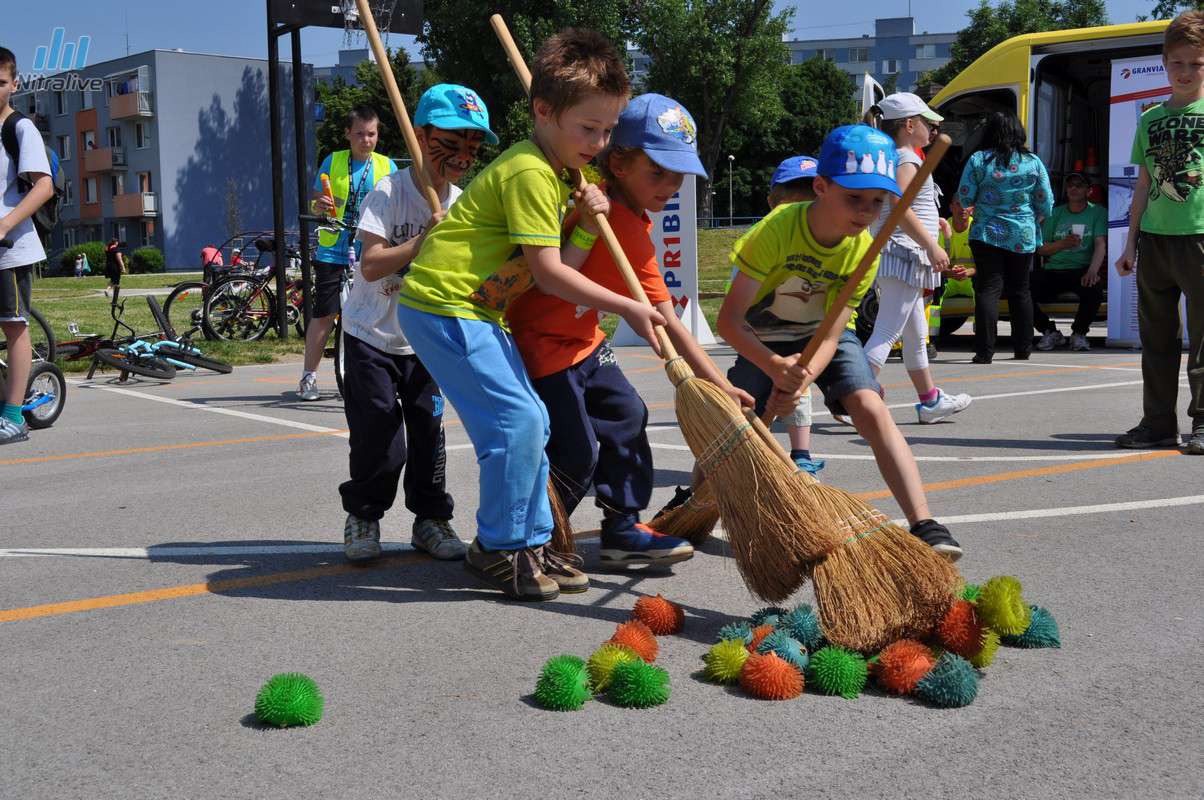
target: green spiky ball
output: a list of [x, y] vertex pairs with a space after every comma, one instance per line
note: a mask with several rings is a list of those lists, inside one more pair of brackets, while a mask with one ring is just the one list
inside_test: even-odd
[[1002, 639], [1005, 644], [1027, 648], [1061, 648], [1059, 625], [1050, 612], [1044, 608], [1033, 605], [1030, 609], [1030, 623], [1023, 633], [1017, 636], [1003, 636]]
[[562, 654], [551, 658], [545, 663], [538, 678], [534, 696], [537, 703], [542, 708], [559, 711], [571, 711], [581, 709], [585, 701], [591, 698], [584, 660], [577, 656], [569, 654]]
[[981, 589], [978, 585], [971, 584], [967, 582], [963, 581], [963, 586], [960, 599], [973, 603], [976, 603]]
[[1012, 576], [998, 576], [990, 579], [981, 587], [976, 606], [978, 619], [984, 624], [1002, 635], [1018, 636], [1025, 631], [1029, 624], [1031, 616], [1031, 610], [1022, 597], [1022, 588], [1020, 582]]
[[260, 723], [281, 727], [308, 726], [320, 721], [324, 710], [324, 700], [315, 681], [307, 676], [297, 673], [281, 673], [271, 677], [258, 693], [255, 702], [255, 716]]
[[719, 642], [712, 646], [704, 658], [705, 662], [704, 675], [709, 679], [719, 683], [730, 684], [738, 682], [741, 670], [749, 655], [745, 642], [741, 639], [732, 639]]
[[807, 685], [824, 694], [837, 695], [851, 699], [857, 697], [865, 686], [868, 671], [866, 662], [860, 654], [847, 649], [835, 646], [825, 646], [811, 655], [808, 663], [807, 678]]
[[968, 659], [975, 668], [984, 669], [992, 663], [1001, 642], [999, 634], [990, 628], [984, 628], [981, 640], [981, 648], [979, 652]]
[[670, 678], [668, 672], [662, 668], [639, 660], [634, 662], [622, 662], [616, 665], [612, 673], [608, 694], [619, 705], [631, 708], [647, 708], [666, 703], [670, 694]]
[[595, 692], [600, 692], [606, 689], [610, 681], [614, 667], [619, 663], [640, 660], [638, 654], [629, 646], [620, 644], [606, 643], [601, 646], [590, 658], [587, 663], [587, 670], [589, 675], [591, 688]]
[[717, 633], [715, 643], [737, 639], [742, 640], [745, 645], [749, 644], [752, 640], [752, 625], [747, 621], [732, 622], [722, 627]]
[[976, 697], [978, 689], [978, 674], [969, 661], [953, 653], [945, 653], [936, 664], [916, 685], [916, 694], [940, 707], [953, 708], [969, 705]]
[[823, 645], [823, 635], [819, 620], [817, 616], [809, 605], [801, 603], [778, 620], [777, 629], [784, 631], [803, 645], [809, 653], [816, 653]]
[[775, 606], [769, 606], [760, 609], [753, 614], [749, 620], [752, 627], [754, 627], [765, 624], [776, 626], [781, 618], [789, 613], [787, 609]]
[[797, 667], [801, 672], [807, 668], [808, 654], [804, 646], [796, 639], [783, 630], [778, 629], [765, 638], [757, 647], [757, 652], [761, 654], [773, 652], [789, 663]]

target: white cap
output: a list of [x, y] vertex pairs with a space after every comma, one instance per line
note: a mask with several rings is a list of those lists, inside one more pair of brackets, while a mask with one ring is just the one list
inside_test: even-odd
[[914, 116], [921, 116], [930, 121], [939, 123], [943, 121], [943, 117], [933, 112], [921, 98], [913, 93], [903, 92], [893, 94], [886, 97], [877, 104], [881, 110], [884, 119], [902, 119]]

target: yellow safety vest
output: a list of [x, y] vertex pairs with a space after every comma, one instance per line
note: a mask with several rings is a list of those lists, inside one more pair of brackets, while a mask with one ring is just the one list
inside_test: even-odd
[[[331, 157], [331, 166], [329, 176], [335, 203], [335, 217], [341, 220], [350, 194], [350, 176], [349, 172], [350, 150], [335, 151]], [[371, 155], [372, 183], [367, 187], [371, 189], [375, 182], [389, 173], [389, 158], [374, 151]], [[339, 238], [339, 233], [322, 230], [319, 233], [319, 243], [322, 247], [331, 248], [335, 247]]]

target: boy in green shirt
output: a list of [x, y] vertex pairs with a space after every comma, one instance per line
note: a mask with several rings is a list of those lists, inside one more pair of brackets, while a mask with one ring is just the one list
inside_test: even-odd
[[1040, 350], [1049, 350], [1064, 343], [1066, 338], [1057, 330], [1056, 325], [1040, 307], [1039, 303], [1048, 302], [1063, 292], [1072, 291], [1079, 296], [1079, 307], [1073, 322], [1069, 346], [1072, 351], [1090, 351], [1086, 336], [1103, 300], [1104, 285], [1099, 273], [1106, 254], [1107, 240], [1107, 208], [1087, 201], [1089, 183], [1085, 174], [1076, 172], [1067, 177], [1065, 185], [1068, 202], [1055, 208], [1042, 222], [1042, 244], [1036, 250], [1043, 258], [1043, 265], [1033, 271], [1030, 281], [1034, 326], [1043, 336], [1036, 346]]

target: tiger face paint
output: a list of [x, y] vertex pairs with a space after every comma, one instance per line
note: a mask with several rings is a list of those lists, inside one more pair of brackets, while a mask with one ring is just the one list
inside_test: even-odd
[[450, 183], [456, 183], [475, 162], [478, 151], [486, 137], [482, 131], [470, 129], [449, 130], [432, 127], [426, 133], [426, 148], [430, 171], [441, 180]]

